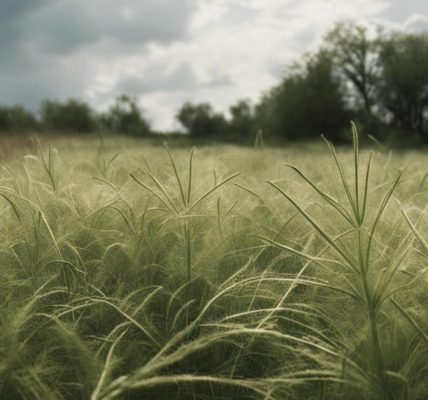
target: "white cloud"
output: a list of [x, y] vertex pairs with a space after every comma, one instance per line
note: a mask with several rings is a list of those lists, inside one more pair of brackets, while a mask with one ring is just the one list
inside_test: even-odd
[[428, 15], [416, 14], [414, 14], [405, 20], [403, 24], [403, 28], [406, 30], [426, 30], [428, 27]]

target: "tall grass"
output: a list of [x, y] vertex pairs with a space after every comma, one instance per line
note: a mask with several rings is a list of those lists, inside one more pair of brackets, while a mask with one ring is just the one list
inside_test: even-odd
[[354, 150], [336, 149], [327, 141], [327, 151], [318, 146], [283, 150], [269, 148], [259, 136], [254, 149], [223, 147], [173, 150], [110, 139], [74, 143], [72, 148], [60, 143], [58, 148], [37, 146], [34, 154], [12, 158], [3, 165], [0, 174], [1, 249], [0, 312], [0, 399], [299, 399], [424, 399], [428, 397], [428, 349], [426, 280], [428, 247], [426, 216], [425, 153], [391, 155], [359, 149], [358, 134], [353, 125]]

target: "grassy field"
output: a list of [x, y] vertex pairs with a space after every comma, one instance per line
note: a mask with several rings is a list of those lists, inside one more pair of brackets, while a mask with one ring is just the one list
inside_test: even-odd
[[169, 149], [154, 143], [120, 138], [66, 139], [38, 147], [28, 144], [17, 150], [3, 151], [0, 178], [1, 245], [0, 250], [0, 400], [64, 399], [117, 400], [157, 399], [357, 399], [428, 399], [428, 214], [428, 154], [421, 151], [391, 152], [381, 149], [337, 149], [337, 153], [325, 143], [298, 146], [243, 148], [227, 145], [200, 146], [192, 150], [184, 144]]

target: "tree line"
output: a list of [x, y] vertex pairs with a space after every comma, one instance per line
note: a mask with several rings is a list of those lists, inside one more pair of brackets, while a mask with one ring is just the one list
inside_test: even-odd
[[[372, 34], [363, 26], [348, 22], [337, 24], [324, 38], [318, 50], [305, 56], [291, 67], [278, 84], [266, 92], [256, 104], [241, 99], [231, 106], [227, 116], [214, 110], [209, 103], [196, 103], [186, 102], [178, 111], [176, 117], [188, 134], [194, 137], [226, 137], [239, 139], [253, 137], [260, 129], [268, 136], [291, 140], [315, 137], [322, 133], [334, 140], [342, 140], [350, 119], [358, 121], [361, 130], [388, 139], [411, 140], [428, 144], [428, 33], [385, 32], [379, 28], [376, 34]], [[118, 132], [138, 136], [144, 136], [153, 133], [149, 122], [135, 100], [129, 96], [123, 95], [118, 97], [110, 109], [103, 113], [98, 113], [82, 100], [72, 99], [62, 102], [49, 100], [42, 102], [38, 116], [21, 106], [0, 106], [0, 131], [45, 130], [87, 132], [102, 130]]]
[[33, 113], [20, 105], [10, 106], [0, 106], [0, 131], [32, 131], [36, 130], [43, 131], [86, 133], [103, 130], [122, 133], [137, 136], [145, 136], [151, 134], [152, 130], [149, 123], [135, 100], [127, 95], [121, 95], [116, 98], [115, 102], [106, 113], [96, 113], [85, 101], [78, 99], [69, 99], [65, 101], [58, 101], [46, 100], [41, 103], [40, 109], [38, 117]]

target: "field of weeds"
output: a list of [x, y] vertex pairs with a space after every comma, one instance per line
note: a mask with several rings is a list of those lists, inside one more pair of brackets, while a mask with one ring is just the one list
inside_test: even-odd
[[428, 154], [422, 151], [390, 152], [376, 146], [359, 150], [358, 138], [354, 130], [354, 148], [334, 150], [330, 143], [297, 147], [272, 148], [259, 144], [255, 149], [230, 146], [164, 147], [129, 139], [81, 139], [65, 140], [4, 156], [0, 176], [0, 274], [0, 399], [9, 400], [255, 399], [403, 399], [422, 400], [428, 398], [428, 177]]

